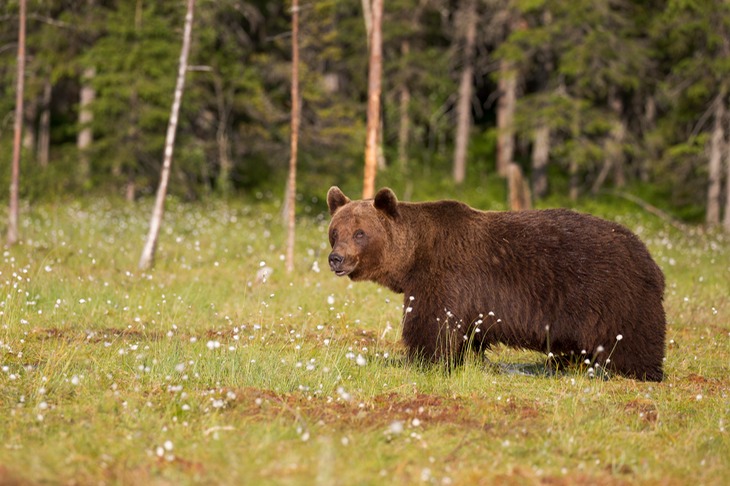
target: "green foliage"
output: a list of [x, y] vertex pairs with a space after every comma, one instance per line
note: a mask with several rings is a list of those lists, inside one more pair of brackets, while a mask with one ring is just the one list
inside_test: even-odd
[[[515, 158], [527, 171], [535, 130], [547, 126], [550, 130], [551, 188], [559, 187], [577, 161], [582, 189], [591, 186], [608, 157], [620, 156], [626, 181], [652, 184], [666, 199], [661, 205], [679, 211], [704, 206], [706, 179], [704, 145], [713, 118], [707, 107], [721, 93], [730, 94], [730, 6], [724, 1], [556, 0], [479, 0], [473, 102], [474, 127], [467, 171], [474, 186], [493, 176], [499, 62], [506, 59], [518, 74]], [[94, 190], [119, 193], [129, 184], [140, 194], [151, 194], [157, 182], [179, 56], [184, 9], [180, 1], [30, 1], [29, 6], [26, 82], [25, 147], [22, 185], [24, 197], [34, 199], [53, 192]], [[171, 193], [193, 200], [213, 192], [272, 190], [281, 194], [290, 151], [290, 3], [259, 0], [200, 0], [196, 8], [190, 64], [178, 132]], [[393, 0], [385, 5], [383, 35], [382, 145], [389, 174], [381, 169], [382, 181], [422, 178], [449, 192], [457, 83], [463, 60], [462, 2], [435, 0]], [[368, 47], [361, 3], [317, 0], [300, 6], [300, 89], [302, 104], [298, 175], [306, 193], [315, 194], [335, 182], [357, 185], [361, 177], [366, 117]], [[0, 26], [0, 142], [9, 147], [14, 103], [17, 2], [10, 2]], [[80, 153], [73, 153], [79, 129], [79, 90], [85, 85], [84, 70], [94, 67], [93, 142], [88, 151], [92, 168], [87, 180], [79, 180]], [[50, 168], [38, 167], [42, 118], [50, 114]], [[409, 125], [404, 167], [397, 166], [404, 112]], [[52, 85], [50, 105], [42, 100], [47, 83]], [[621, 142], [614, 140], [617, 126], [626, 134]], [[404, 92], [409, 99], [405, 112], [400, 107]], [[10, 150], [4, 150], [0, 160], [9, 160]]]

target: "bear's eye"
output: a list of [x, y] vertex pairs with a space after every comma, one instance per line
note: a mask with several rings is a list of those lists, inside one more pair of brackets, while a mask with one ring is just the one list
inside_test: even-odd
[[364, 238], [365, 236], [365, 232], [362, 230], [357, 230], [354, 235], [354, 237], [355, 239], [360, 240]]

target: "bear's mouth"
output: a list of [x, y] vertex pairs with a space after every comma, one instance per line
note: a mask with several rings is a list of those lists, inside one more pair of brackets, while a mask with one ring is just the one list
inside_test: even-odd
[[336, 276], [341, 277], [348, 276], [352, 276], [356, 269], [357, 265], [356, 265], [351, 268], [346, 269], [340, 268], [332, 269]]
[[358, 261], [352, 262], [347, 263], [343, 262], [337, 265], [331, 265], [331, 269], [337, 277], [351, 276], [358, 266]]

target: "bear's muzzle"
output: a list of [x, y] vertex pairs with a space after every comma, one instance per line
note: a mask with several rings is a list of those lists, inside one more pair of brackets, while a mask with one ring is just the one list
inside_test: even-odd
[[333, 252], [329, 256], [329, 260], [328, 258], [330, 268], [336, 275], [340, 277], [350, 275], [355, 269], [358, 263], [347, 265], [345, 257], [337, 253]]

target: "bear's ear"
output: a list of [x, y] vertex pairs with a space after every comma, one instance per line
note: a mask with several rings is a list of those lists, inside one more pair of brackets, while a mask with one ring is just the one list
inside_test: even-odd
[[350, 202], [350, 199], [336, 186], [332, 186], [329, 190], [327, 194], [327, 201], [330, 215], [334, 215], [335, 212], [341, 207]]
[[374, 202], [374, 207], [378, 210], [383, 212], [388, 216], [392, 218], [396, 218], [399, 216], [398, 203], [396, 196], [392, 190], [388, 188], [383, 188], [375, 195]]

